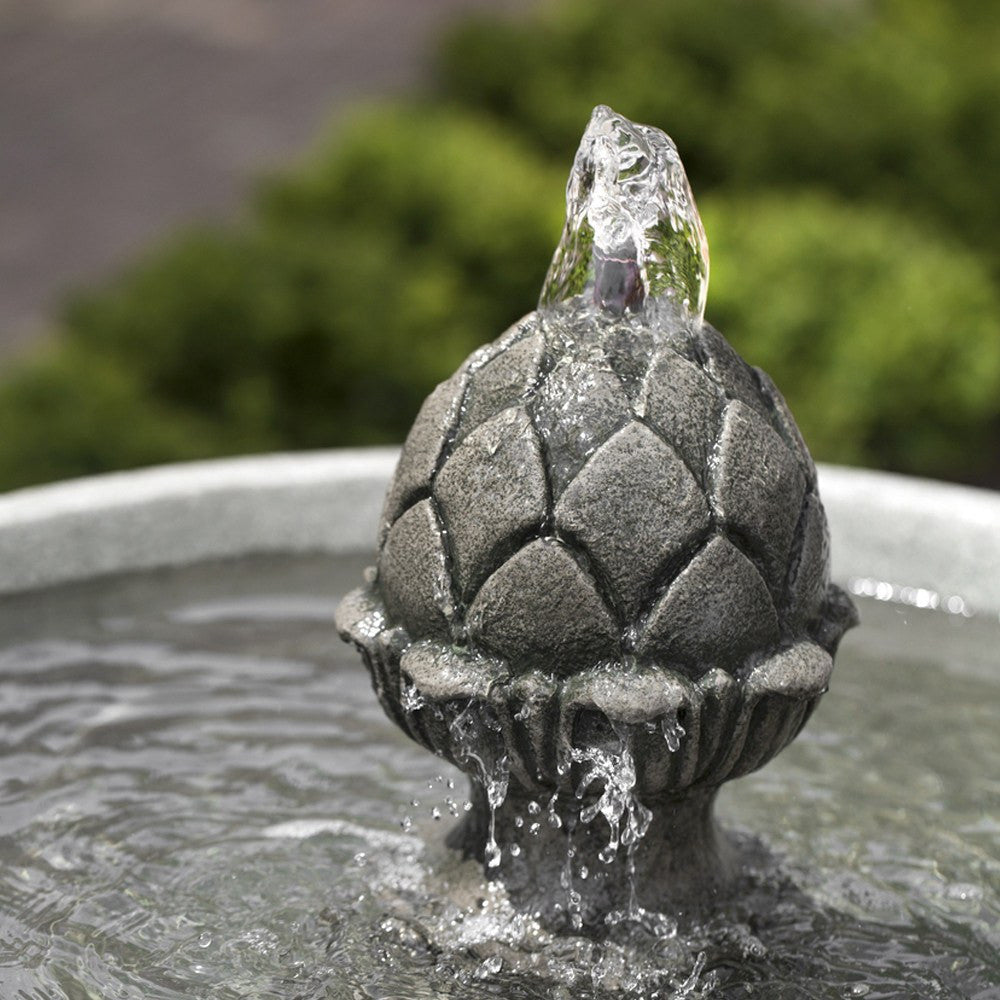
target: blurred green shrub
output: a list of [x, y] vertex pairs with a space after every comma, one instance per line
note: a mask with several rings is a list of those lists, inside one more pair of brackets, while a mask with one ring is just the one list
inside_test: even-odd
[[300, 169], [264, 186], [248, 226], [230, 231], [192, 233], [155, 253], [103, 289], [78, 297], [66, 310], [61, 339], [54, 349], [0, 382], [0, 487], [9, 488], [49, 479], [155, 462], [282, 448], [303, 448], [400, 441], [425, 395], [469, 353], [531, 308], [561, 226], [563, 176], [494, 125], [460, 114], [409, 107], [379, 110], [360, 117]]
[[1000, 7], [975, 0], [860, 0], [848, 3], [769, 0], [637, 0], [563, 0], [535, 18], [509, 22], [481, 16], [452, 31], [443, 44], [438, 87], [447, 100], [491, 114], [567, 164], [592, 106], [604, 102], [638, 120], [664, 126], [677, 143], [697, 194], [721, 185], [733, 190], [790, 185], [821, 187], [846, 199], [897, 207], [989, 255], [992, 266], [1000, 263]]
[[301, 166], [263, 185], [242, 226], [183, 236], [67, 308], [55, 346], [0, 381], [0, 488], [139, 464], [261, 450], [401, 441], [424, 395], [468, 353], [533, 306], [561, 225], [565, 172], [592, 105], [601, 101], [671, 132], [683, 153], [710, 233], [713, 270], [708, 315], [751, 361], [769, 370], [785, 392], [817, 457], [961, 479], [988, 478], [1000, 469], [1000, 292], [1000, 106], [997, 102], [1000, 10], [963, 0], [872, 0], [850, 4], [815, 4], [792, 0], [631, 0], [562, 0], [528, 22], [473, 21], [449, 35], [439, 64], [439, 101], [370, 109], [339, 130]]
[[934, 239], [899, 212], [843, 205], [829, 196], [787, 190], [759, 195], [703, 198], [702, 212], [713, 250], [708, 317], [750, 362], [768, 371], [785, 396], [813, 453], [824, 460], [954, 478], [989, 474], [995, 466], [1000, 418], [1000, 296], [987, 268], [974, 253], [955, 242]]

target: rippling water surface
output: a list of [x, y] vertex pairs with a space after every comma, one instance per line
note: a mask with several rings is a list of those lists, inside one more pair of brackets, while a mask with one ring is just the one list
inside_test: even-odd
[[830, 693], [797, 743], [759, 773], [725, 787], [719, 809], [727, 826], [759, 833], [767, 849], [748, 874], [745, 896], [708, 924], [645, 937], [639, 930], [610, 942], [547, 938], [508, 908], [502, 894], [440, 848], [440, 838], [465, 799], [464, 779], [407, 741], [381, 714], [358, 658], [335, 637], [331, 615], [339, 595], [359, 578], [361, 560], [244, 561], [140, 576], [5, 600], [0, 606], [0, 999], [232, 1000], [578, 998], [626, 993], [645, 997], [1000, 998], [1000, 626], [872, 602], [862, 607], [864, 626], [846, 637]]

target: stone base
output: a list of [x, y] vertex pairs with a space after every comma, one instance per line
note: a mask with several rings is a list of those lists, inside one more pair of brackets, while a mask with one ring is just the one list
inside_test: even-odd
[[[554, 825], [548, 805], [512, 782], [505, 801], [496, 811], [493, 829], [502, 854], [499, 866], [483, 868], [488, 877], [501, 879], [513, 903], [551, 929], [600, 930], [620, 914], [638, 915], [643, 911], [679, 919], [705, 913], [735, 886], [739, 868], [735, 842], [717, 825], [713, 811], [717, 789], [703, 789], [681, 799], [655, 804], [647, 831], [631, 850], [621, 845], [608, 864], [605, 860], [610, 833], [609, 824], [599, 816], [586, 825], [579, 820], [580, 801], [575, 798], [554, 810], [559, 825]], [[490, 810], [480, 784], [472, 782], [473, 809], [448, 837], [448, 845], [485, 864], [490, 833]]]

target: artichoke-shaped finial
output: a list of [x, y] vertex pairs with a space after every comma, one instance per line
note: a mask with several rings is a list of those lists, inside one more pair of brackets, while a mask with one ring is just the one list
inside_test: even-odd
[[[576, 849], [585, 853], [584, 827], [606, 826], [592, 837], [600, 863], [625, 850], [640, 878], [639, 897], [656, 903], [713, 883], [706, 870], [720, 861], [710, 802], [720, 783], [761, 766], [795, 737], [828, 685], [837, 642], [854, 617], [848, 598], [829, 581], [827, 528], [811, 457], [779, 392], [764, 373], [747, 365], [703, 316], [709, 260], [704, 233], [676, 148], [666, 135], [598, 107], [584, 136], [567, 189], [568, 222], [542, 292], [541, 307], [471, 357], [427, 399], [407, 439], [382, 512], [377, 570], [337, 609], [340, 632], [362, 650], [386, 713], [416, 740], [470, 773], [478, 784], [478, 804], [462, 832], [463, 844], [516, 883], [519, 865], [526, 894], [550, 894], [545, 867], [555, 839], [574, 827]], [[546, 832], [503, 862], [502, 837], [517, 835], [513, 817], [544, 800], [557, 816]], [[593, 880], [597, 913], [614, 903], [613, 881]]]

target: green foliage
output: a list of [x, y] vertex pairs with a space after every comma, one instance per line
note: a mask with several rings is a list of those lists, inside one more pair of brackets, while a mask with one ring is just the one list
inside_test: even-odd
[[561, 224], [564, 177], [494, 127], [451, 112], [383, 109], [361, 117], [301, 169], [264, 186], [249, 227], [233, 231], [192, 233], [164, 248], [104, 288], [79, 298], [67, 308], [61, 344], [0, 385], [0, 486], [8, 488], [53, 478], [162, 461], [264, 450], [400, 441], [425, 395], [474, 349], [531, 309]]
[[262, 185], [241, 227], [187, 234], [68, 306], [54, 347], [0, 381], [0, 488], [153, 462], [277, 449], [401, 441], [424, 395], [476, 345], [494, 337], [534, 304], [561, 227], [565, 175], [590, 109], [598, 102], [668, 130], [678, 142], [704, 214], [713, 253], [708, 315], [752, 362], [768, 370], [786, 394], [817, 457], [984, 482], [1000, 468], [1000, 101], [1000, 9], [971, 0], [871, 0], [839, 5], [784, 0], [637, 0], [559, 0], [528, 21], [479, 19], [451, 33], [439, 60], [437, 105], [413, 102], [361, 112], [298, 167]]
[[563, 0], [538, 18], [511, 23], [481, 17], [452, 32], [443, 48], [438, 85], [447, 99], [492, 115], [567, 163], [594, 103], [606, 103], [637, 120], [662, 125], [677, 142], [697, 194], [720, 185], [736, 190], [787, 185], [822, 187], [846, 199], [894, 206], [946, 230], [1000, 262], [1000, 58], [1000, 8], [973, 0], [870, 0], [854, 3], [814, 3], [797, 0], [685, 0]]
[[197, 458], [213, 452], [203, 445], [209, 431], [186, 412], [168, 409], [158, 401], [145, 398], [134, 376], [112, 360], [65, 346], [19, 368], [4, 384], [0, 397], [0, 475], [6, 489], [49, 480], [147, 464]]
[[701, 210], [713, 247], [708, 316], [749, 361], [767, 371], [783, 392], [812, 451], [824, 460], [951, 477], [968, 477], [989, 472], [995, 459], [996, 432], [1000, 424], [1000, 299], [988, 271], [974, 254], [959, 245], [933, 239], [898, 212], [844, 206], [827, 196], [786, 191], [749, 197], [705, 198]]

